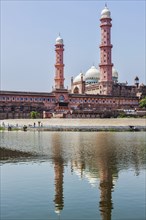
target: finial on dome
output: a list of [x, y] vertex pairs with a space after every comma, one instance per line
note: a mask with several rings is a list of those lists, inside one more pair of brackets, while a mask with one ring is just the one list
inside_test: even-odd
[[107, 8], [107, 3], [105, 3], [105, 7]]

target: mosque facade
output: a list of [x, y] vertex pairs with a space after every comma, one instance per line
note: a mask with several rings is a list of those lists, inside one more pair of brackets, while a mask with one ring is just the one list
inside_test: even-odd
[[75, 78], [71, 77], [71, 87], [68, 91], [64, 86], [65, 77], [64, 79], [64, 45], [63, 40], [60, 36], [56, 39], [55, 48], [56, 59], [55, 66], [54, 88], [50, 93], [9, 91], [0, 91], [0, 119], [11, 118], [30, 118], [30, 111], [36, 111], [40, 113], [40, 117], [46, 118], [51, 117], [67, 117], [74, 118], [76, 117], [81, 118], [90, 117], [94, 118], [99, 117], [105, 117], [116, 116], [119, 110], [122, 111], [126, 109], [130, 109], [135, 110], [139, 105], [139, 100], [146, 95], [146, 86], [143, 84], [140, 85], [138, 76], [135, 77], [133, 86], [126, 83], [118, 83], [118, 74], [112, 62], [112, 54], [111, 33], [112, 22], [110, 10], [105, 6], [101, 13], [100, 24], [101, 31], [100, 56], [100, 62], [97, 69], [94, 65], [85, 73], [79, 73]]

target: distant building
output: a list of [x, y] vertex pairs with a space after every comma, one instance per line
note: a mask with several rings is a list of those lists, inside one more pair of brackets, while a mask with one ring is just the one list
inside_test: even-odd
[[60, 35], [56, 40], [55, 47], [56, 58], [55, 69], [55, 76], [54, 80], [55, 84], [53, 91], [49, 93], [33, 92], [5, 91], [0, 91], [0, 119], [9, 118], [30, 118], [30, 112], [34, 110], [39, 112], [41, 117], [47, 118], [48, 117], [77, 117], [81, 118], [88, 117], [104, 117], [115, 116], [116, 112], [123, 109], [134, 109], [138, 107], [139, 101], [142, 97], [146, 95], [146, 86], [143, 84], [140, 85], [138, 76], [137, 75], [132, 86], [125, 83], [118, 83], [118, 73], [114, 67], [112, 60], [111, 30], [112, 24], [111, 14], [106, 5], [101, 13], [100, 24], [101, 32], [100, 55], [100, 61], [98, 69], [94, 65], [85, 73], [79, 73], [75, 78], [71, 77], [71, 89], [69, 90], [64, 88], [64, 62], [63, 58], [64, 48], [63, 40]]

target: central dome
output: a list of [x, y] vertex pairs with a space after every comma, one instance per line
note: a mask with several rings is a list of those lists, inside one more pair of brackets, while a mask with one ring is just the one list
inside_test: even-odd
[[100, 73], [98, 69], [94, 66], [93, 66], [86, 72], [85, 77], [86, 83], [97, 83], [100, 78]]

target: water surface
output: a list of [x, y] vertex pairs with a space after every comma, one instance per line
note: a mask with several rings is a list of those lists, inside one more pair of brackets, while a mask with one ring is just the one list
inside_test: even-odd
[[1, 220], [36, 219], [36, 220], [59, 219], [77, 219], [126, 220], [143, 220], [146, 218], [145, 207], [145, 177], [146, 163], [145, 150], [146, 136], [144, 132], [89, 132], [24, 132], [19, 131], [15, 132], [0, 132], [1, 162]]

